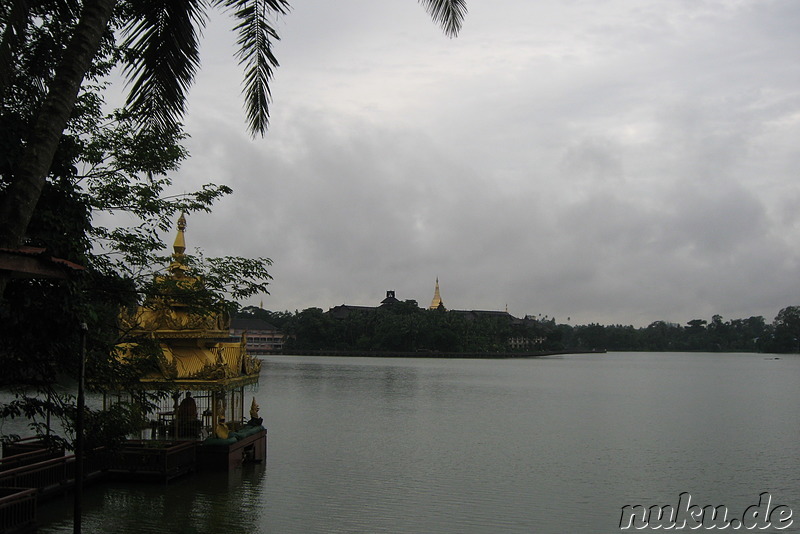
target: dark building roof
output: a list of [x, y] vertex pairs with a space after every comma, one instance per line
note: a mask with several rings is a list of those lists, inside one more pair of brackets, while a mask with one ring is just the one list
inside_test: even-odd
[[386, 293], [386, 298], [382, 300], [379, 306], [359, 306], [342, 304], [329, 309], [327, 313], [336, 319], [343, 319], [355, 312], [375, 312], [378, 308], [390, 306], [400, 303], [401, 301], [397, 299], [393, 290], [388, 290]]
[[234, 330], [253, 331], [278, 331], [279, 329], [263, 320], [256, 318], [232, 318], [230, 324], [230, 328]]
[[23, 246], [16, 249], [0, 248], [0, 270], [10, 271], [12, 277], [19, 278], [49, 278], [66, 279], [72, 274], [84, 270], [84, 267], [64, 259], [54, 257], [49, 254], [45, 248], [27, 246]]
[[381, 306], [388, 306], [399, 303], [400, 302], [395, 296], [395, 291], [391, 290], [390, 289], [387, 293], [387, 294], [385, 299], [381, 301]]

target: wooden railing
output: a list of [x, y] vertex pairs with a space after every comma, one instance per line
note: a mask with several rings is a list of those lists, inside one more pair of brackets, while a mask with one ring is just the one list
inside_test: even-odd
[[33, 527], [35, 523], [36, 509], [36, 489], [10, 488], [0, 487], [0, 532], [16, 532]]
[[60, 451], [60, 455], [64, 455], [64, 449], [63, 445], [56, 446], [52, 443], [48, 443], [45, 438], [37, 436], [33, 436], [12, 441], [3, 442], [2, 450], [4, 458], [28, 452], [36, 451], [44, 449], [54, 451]]
[[[41, 496], [47, 496], [61, 491], [74, 484], [76, 459], [74, 455], [67, 455], [27, 464], [0, 472], [0, 487], [35, 488]], [[102, 449], [97, 449], [88, 456], [84, 463], [84, 478], [92, 478], [106, 469], [105, 460]]]
[[[50, 457], [58, 451], [39, 449], [0, 459], [0, 533], [13, 532], [34, 526], [37, 499], [56, 495], [73, 486], [75, 482], [76, 457], [73, 455]], [[156, 447], [153, 442], [128, 442], [122, 450], [114, 452], [97, 448], [88, 455], [84, 463], [84, 476], [86, 480], [108, 473], [126, 476], [130, 475], [161, 479], [166, 481], [194, 470], [196, 466], [197, 443], [193, 442], [177, 442]]]
[[0, 459], [0, 471], [5, 471], [19, 467], [36, 463], [46, 460], [65, 456], [63, 449], [59, 450], [45, 449], [34, 449], [24, 452], [4, 457]]
[[43, 493], [49, 492], [53, 488], [65, 485], [74, 478], [74, 465], [75, 459], [74, 454], [22, 466], [0, 472], [0, 487], [34, 488]]

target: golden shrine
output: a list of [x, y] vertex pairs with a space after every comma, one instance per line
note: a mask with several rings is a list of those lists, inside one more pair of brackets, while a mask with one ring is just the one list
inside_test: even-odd
[[[245, 421], [245, 388], [256, 390], [262, 361], [246, 353], [246, 337], [236, 341], [230, 341], [230, 318], [226, 312], [212, 311], [190, 303], [192, 291], [202, 289], [203, 280], [188, 274], [185, 239], [186, 219], [182, 214], [178, 221], [171, 263], [167, 274], [155, 280], [164, 289], [161, 296], [149, 299], [134, 310], [120, 314], [120, 326], [123, 332], [146, 343], [157, 345], [157, 364], [138, 379], [144, 390], [171, 391], [172, 395], [162, 399], [156, 409], [147, 414], [149, 427], [144, 430], [147, 439], [166, 440], [197, 440], [210, 447], [234, 446], [244, 438], [263, 433], [264, 455], [266, 447], [266, 433], [258, 416], [258, 406], [253, 396], [249, 411], [250, 419]], [[117, 355], [120, 361], [134, 361], [142, 343], [125, 343], [117, 346]], [[120, 393], [105, 393], [103, 405], [121, 399]], [[263, 459], [258, 442], [255, 453], [256, 459]]]

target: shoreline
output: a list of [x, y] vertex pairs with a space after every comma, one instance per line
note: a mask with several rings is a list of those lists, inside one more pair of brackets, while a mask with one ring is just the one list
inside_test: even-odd
[[262, 356], [280, 355], [285, 356], [329, 356], [352, 357], [395, 358], [426, 358], [465, 359], [509, 359], [532, 358], [572, 354], [605, 354], [606, 350], [573, 350], [551, 351], [521, 352], [446, 352], [426, 351], [412, 352], [390, 351], [364, 351], [342, 350], [307, 350], [291, 353], [283, 352], [257, 355]]

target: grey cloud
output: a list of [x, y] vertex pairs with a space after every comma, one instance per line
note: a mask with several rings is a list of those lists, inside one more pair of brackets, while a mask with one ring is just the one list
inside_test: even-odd
[[444, 301], [449, 307], [500, 309], [507, 304], [512, 314], [540, 313], [581, 322], [647, 323], [661, 319], [680, 322], [717, 313], [729, 318], [763, 315], [770, 321], [783, 305], [796, 304], [799, 232], [796, 140], [800, 129], [800, 75], [792, 51], [797, 49], [799, 5], [795, 1], [587, 2], [507, 2], [502, 10], [490, 3], [474, 1], [463, 33], [457, 40], [444, 39], [415, 2], [387, 3], [306, 1], [283, 19], [271, 130], [264, 140], [246, 137], [236, 71], [227, 64], [228, 51], [214, 50], [190, 100], [191, 159], [178, 176], [179, 189], [212, 180], [231, 185], [236, 192], [209, 216], [193, 216], [188, 239], [208, 252], [273, 257], [272, 295], [263, 299], [268, 309], [377, 303], [388, 288], [426, 305], [439, 275]]

